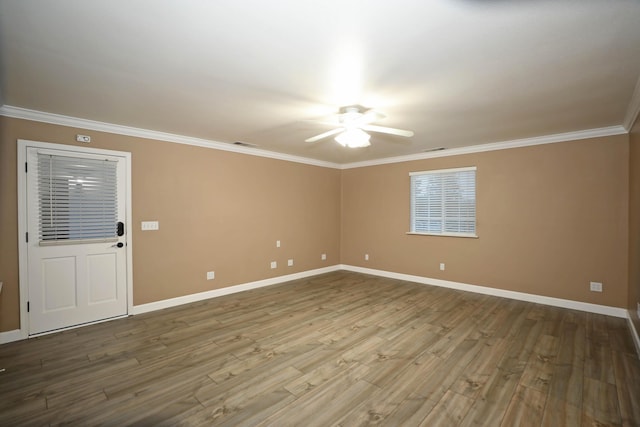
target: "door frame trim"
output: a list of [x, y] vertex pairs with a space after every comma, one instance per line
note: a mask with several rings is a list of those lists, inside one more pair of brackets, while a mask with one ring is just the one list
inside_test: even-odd
[[125, 215], [128, 226], [126, 260], [127, 267], [126, 278], [127, 315], [133, 312], [133, 266], [132, 255], [133, 251], [132, 188], [131, 182], [132, 170], [131, 153], [97, 148], [18, 139], [17, 144], [17, 169], [18, 221], [19, 265], [20, 333], [22, 339], [29, 338], [29, 319], [26, 309], [28, 298], [28, 247], [24, 237], [28, 231], [26, 174], [24, 167], [27, 160], [26, 156], [27, 148], [30, 147], [87, 154], [93, 154], [114, 156], [122, 158], [125, 162], [125, 196], [126, 204]]

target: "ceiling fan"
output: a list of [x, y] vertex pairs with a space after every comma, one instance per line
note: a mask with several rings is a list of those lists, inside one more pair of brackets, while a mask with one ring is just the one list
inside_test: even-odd
[[383, 133], [406, 137], [410, 137], [414, 135], [413, 131], [399, 129], [374, 125], [372, 123], [385, 117], [385, 115], [372, 109], [368, 109], [360, 105], [352, 105], [341, 107], [337, 115], [337, 124], [339, 127], [307, 139], [305, 141], [311, 143], [337, 134], [335, 140], [343, 146], [352, 148], [359, 147], [366, 147], [370, 145], [370, 136], [366, 131]]

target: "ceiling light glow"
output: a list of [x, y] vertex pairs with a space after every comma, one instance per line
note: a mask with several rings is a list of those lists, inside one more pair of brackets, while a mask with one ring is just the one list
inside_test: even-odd
[[354, 148], [365, 147], [370, 146], [370, 135], [365, 132], [361, 129], [357, 128], [352, 128], [346, 130], [335, 137], [335, 141], [345, 147]]

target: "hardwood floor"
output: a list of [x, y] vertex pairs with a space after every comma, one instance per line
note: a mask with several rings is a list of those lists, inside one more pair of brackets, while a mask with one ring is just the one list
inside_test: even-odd
[[355, 426], [359, 425], [412, 426], [636, 426], [640, 425], [640, 364], [624, 319], [615, 318], [347, 272], [337, 272], [306, 279], [0, 346], [0, 366], [7, 368], [0, 376], [0, 425], [174, 425]]

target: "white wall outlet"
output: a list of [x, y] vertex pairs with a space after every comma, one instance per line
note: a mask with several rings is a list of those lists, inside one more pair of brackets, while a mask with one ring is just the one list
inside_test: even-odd
[[324, 254], [321, 254], [321, 260], [326, 260], [327, 258], [326, 254], [322, 253]]
[[289, 259], [287, 262], [287, 264], [289, 267], [294, 265], [294, 263], [293, 259]]
[[157, 221], [142, 221], [141, 226], [142, 231], [146, 231], [159, 230], [159, 222]]
[[91, 137], [86, 135], [77, 134], [76, 137], [76, 141], [79, 142], [86, 143], [90, 143], [91, 141]]
[[281, 243], [280, 240], [277, 240], [276, 243], [276, 247], [279, 248], [281, 247]]
[[590, 291], [595, 292], [602, 292], [603, 290], [603, 286], [601, 282], [590, 282]]
[[445, 263], [440, 263], [439, 265], [439, 269], [442, 271], [446, 270], [445, 269]]
[[366, 262], [367, 261], [369, 260], [369, 254], [365, 254], [364, 258]]
[[207, 272], [206, 276], [207, 280], [211, 280], [215, 279], [215, 273], [214, 271], [211, 271]]
[[271, 269], [276, 269], [277, 267], [277, 263], [276, 261], [272, 261], [270, 264]]

